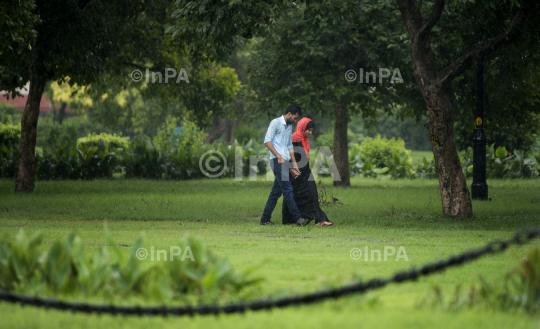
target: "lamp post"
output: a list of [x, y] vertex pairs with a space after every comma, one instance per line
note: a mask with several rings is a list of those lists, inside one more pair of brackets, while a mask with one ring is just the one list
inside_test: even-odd
[[[488, 200], [488, 186], [486, 180], [486, 150], [487, 140], [483, 126], [484, 118], [483, 109], [484, 111], [484, 103], [483, 99], [484, 93], [484, 57], [477, 58], [477, 109], [476, 126], [473, 138], [473, 172], [472, 195], [472, 199], [484, 200]], [[481, 42], [483, 38], [483, 27], [481, 27], [478, 36], [478, 42]]]

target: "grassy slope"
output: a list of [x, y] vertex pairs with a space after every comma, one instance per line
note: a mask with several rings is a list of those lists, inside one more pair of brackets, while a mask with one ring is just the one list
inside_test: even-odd
[[[540, 183], [536, 181], [489, 181], [491, 202], [474, 202], [475, 217], [474, 221], [459, 221], [440, 215], [440, 199], [437, 181], [372, 179], [354, 178], [350, 189], [334, 189], [326, 177], [323, 182], [328, 191], [347, 205], [324, 209], [335, 225], [329, 228], [277, 226], [260, 227], [258, 221], [271, 186], [270, 182], [233, 182], [227, 179], [174, 182], [134, 181], [38, 182], [35, 193], [14, 195], [12, 182], [0, 182], [0, 231], [13, 235], [22, 227], [30, 233], [40, 229], [44, 234], [47, 247], [54, 239], [63, 239], [69, 232], [76, 231], [81, 235], [87, 248], [97, 248], [105, 244], [102, 231], [102, 224], [105, 219], [119, 244], [130, 244], [144, 231], [146, 248], [166, 249], [185, 233], [200, 236], [217, 254], [229, 257], [235, 268], [240, 270], [262, 260], [266, 261], [258, 273], [267, 279], [261, 289], [261, 296], [312, 291], [325, 287], [350, 282], [356, 276], [366, 279], [376, 276], [388, 276], [395, 272], [481, 245], [492, 239], [509, 237], [517, 228], [536, 225], [540, 222]], [[436, 284], [449, 294], [457, 284], [471, 285], [477, 283], [480, 274], [490, 281], [498, 279], [520, 259], [530, 247], [515, 247], [503, 254], [486, 258], [468, 265], [410, 283], [390, 286], [372, 293], [304, 307], [249, 314], [243, 316], [197, 317], [193, 319], [162, 319], [101, 317], [25, 308], [0, 303], [0, 328], [52, 327], [90, 328], [95, 327], [125, 328], [164, 327], [245, 328], [257, 326], [286, 328], [301, 327], [325, 328], [338, 325], [347, 328], [451, 328], [455, 327], [530, 328], [538, 326], [538, 318], [477, 309], [456, 313], [446, 312], [438, 308], [418, 308], [414, 306]], [[350, 256], [351, 248], [365, 248], [382, 250], [384, 246], [405, 247], [409, 261], [375, 261], [353, 260]], [[274, 213], [274, 222], [280, 223], [281, 201]]]

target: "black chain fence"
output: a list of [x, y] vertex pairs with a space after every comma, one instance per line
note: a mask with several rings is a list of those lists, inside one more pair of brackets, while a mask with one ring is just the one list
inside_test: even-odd
[[438, 261], [427, 264], [418, 269], [414, 268], [399, 272], [388, 278], [374, 278], [368, 281], [344, 286], [339, 288], [319, 291], [312, 293], [276, 299], [258, 300], [250, 302], [244, 302], [225, 305], [204, 305], [193, 307], [150, 307], [130, 306], [94, 305], [56, 300], [18, 294], [4, 290], [0, 290], [0, 300], [12, 303], [17, 303], [39, 307], [87, 313], [107, 314], [164, 316], [171, 315], [178, 316], [193, 315], [197, 314], [202, 315], [226, 313], [242, 313], [248, 310], [255, 311], [286, 307], [296, 305], [310, 304], [332, 298], [334, 299], [352, 294], [364, 292], [381, 288], [391, 283], [399, 283], [416, 280], [420, 277], [443, 271], [451, 267], [459, 266], [479, 258], [485, 255], [498, 253], [504, 251], [511, 245], [519, 245], [524, 244], [540, 236], [540, 227], [518, 231], [512, 238], [505, 240], [493, 241], [481, 248], [469, 250], [460, 254]]

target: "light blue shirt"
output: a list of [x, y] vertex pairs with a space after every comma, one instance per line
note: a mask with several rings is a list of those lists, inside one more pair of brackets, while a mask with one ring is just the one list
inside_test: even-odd
[[[276, 150], [281, 156], [285, 161], [290, 161], [290, 156], [289, 149], [293, 149], [292, 138], [292, 125], [287, 125], [283, 115], [281, 117], [273, 119], [270, 123], [269, 127], [265, 136], [264, 143], [271, 142]], [[270, 151], [270, 160], [277, 158]]]

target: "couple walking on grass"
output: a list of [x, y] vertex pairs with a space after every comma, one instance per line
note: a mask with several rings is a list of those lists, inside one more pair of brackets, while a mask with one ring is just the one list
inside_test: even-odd
[[270, 152], [270, 165], [275, 176], [275, 180], [259, 224], [264, 225], [274, 225], [270, 218], [279, 198], [283, 193], [282, 216], [283, 224], [296, 224], [303, 227], [313, 219], [317, 226], [332, 226], [324, 212], [320, 209], [317, 188], [309, 166], [309, 145], [308, 138], [313, 131], [314, 122], [306, 117], [301, 119], [298, 123], [296, 133], [292, 134], [292, 126], [302, 114], [300, 107], [295, 104], [290, 104], [282, 116], [271, 121], [265, 137], [264, 142]]

